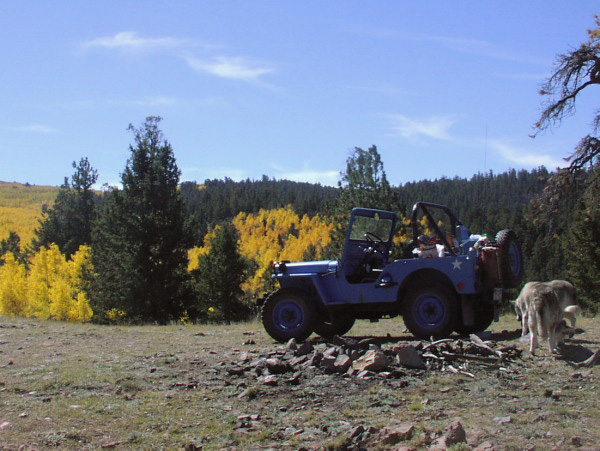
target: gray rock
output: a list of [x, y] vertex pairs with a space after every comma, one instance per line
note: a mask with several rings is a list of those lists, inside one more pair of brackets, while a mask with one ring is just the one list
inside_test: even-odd
[[286, 345], [286, 349], [292, 351], [296, 351], [298, 348], [297, 343], [295, 338], [291, 338], [287, 343]]
[[361, 357], [352, 363], [352, 367], [360, 372], [365, 371], [371, 371], [376, 372], [386, 370], [389, 366], [389, 361], [386, 355], [381, 351], [373, 350], [369, 350]]
[[454, 444], [466, 442], [466, 434], [460, 420], [455, 420], [444, 428], [444, 432], [442, 438], [446, 447]]
[[396, 350], [396, 359], [399, 364], [407, 368], [416, 369], [427, 369], [427, 368], [416, 348], [412, 346], [406, 346]]
[[344, 354], [339, 354], [335, 360], [334, 364], [335, 372], [338, 373], [343, 373], [345, 372], [351, 367], [352, 363], [352, 359], [348, 356]]
[[387, 445], [393, 445], [397, 444], [402, 441], [410, 440], [414, 433], [415, 429], [415, 425], [409, 422], [398, 425], [390, 426], [384, 428], [380, 433], [381, 443]]
[[296, 357], [297, 356], [301, 356], [310, 354], [313, 350], [314, 347], [313, 347], [312, 343], [308, 342], [304, 342], [299, 346], [295, 352]]
[[289, 363], [278, 358], [270, 358], [265, 360], [266, 371], [267, 370], [269, 374], [280, 374], [291, 371], [293, 369]]

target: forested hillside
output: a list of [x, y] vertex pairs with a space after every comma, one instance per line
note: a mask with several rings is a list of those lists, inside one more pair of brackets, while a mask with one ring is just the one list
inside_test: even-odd
[[[391, 188], [397, 212], [406, 217], [410, 216], [412, 205], [419, 200], [448, 205], [461, 220], [475, 232], [492, 235], [504, 228], [514, 228], [523, 243], [528, 278], [544, 279], [564, 276], [564, 265], [560, 264], [562, 251], [558, 240], [549, 240], [544, 230], [534, 226], [531, 214], [531, 200], [540, 196], [551, 173], [542, 167], [531, 171], [513, 170], [499, 174], [477, 174], [469, 179], [455, 177], [411, 182]], [[223, 221], [232, 221], [239, 213], [250, 214], [290, 207], [300, 218], [305, 215], [327, 217], [331, 212], [332, 204], [339, 195], [341, 189], [322, 185], [270, 179], [265, 176], [260, 180], [247, 180], [236, 182], [230, 179], [220, 180], [207, 180], [201, 184], [194, 182], [184, 182], [179, 185], [188, 218], [193, 225], [194, 244], [201, 246], [205, 235], [217, 224]], [[10, 231], [16, 232], [21, 239], [22, 248], [29, 244], [43, 209], [52, 204], [58, 192], [59, 187], [44, 187], [1, 182], [0, 187], [0, 239], [5, 239]], [[577, 196], [564, 200], [561, 218], [556, 223], [556, 234], [560, 235], [570, 227]]]
[[[456, 177], [412, 182], [391, 188], [397, 213], [409, 218], [413, 204], [418, 201], [426, 201], [448, 205], [473, 232], [486, 233], [492, 238], [501, 229], [510, 228], [516, 231], [522, 242], [526, 263], [527, 276], [531, 279], [547, 279], [565, 276], [565, 266], [560, 264], [562, 251], [559, 240], [550, 240], [543, 229], [534, 225], [531, 210], [531, 201], [541, 195], [551, 174], [544, 166], [531, 171], [523, 170], [512, 170], [499, 174], [477, 174], [469, 179]], [[182, 187], [183, 200], [189, 213], [197, 220], [198, 236], [203, 236], [209, 229], [209, 225], [231, 219], [241, 212], [250, 213], [263, 209], [270, 210], [289, 205], [299, 215], [330, 215], [332, 202], [339, 194], [339, 189], [312, 184], [272, 180], [265, 177], [261, 180], [237, 182], [230, 180], [209, 180], [201, 185], [191, 182], [183, 182]], [[562, 215], [556, 223], [556, 234], [561, 234], [569, 229], [576, 200], [576, 195], [563, 200]]]
[[35, 228], [38, 224], [42, 211], [53, 203], [59, 189], [58, 187], [46, 186], [37, 186], [27, 184], [0, 182], [0, 240], [7, 238], [10, 232], [16, 232], [24, 243], [30, 242], [33, 237]]
[[230, 220], [240, 213], [257, 213], [260, 209], [269, 210], [290, 207], [299, 215], [307, 214], [313, 216], [318, 213], [326, 213], [326, 206], [328, 201], [338, 196], [338, 189], [317, 184], [295, 182], [284, 180], [275, 180], [265, 176], [260, 180], [247, 180], [236, 182], [228, 178], [224, 180], [206, 180], [202, 185], [195, 182], [182, 182], [181, 191], [187, 211], [192, 218], [198, 231], [198, 236], [203, 237], [208, 231], [210, 226], [224, 220]]

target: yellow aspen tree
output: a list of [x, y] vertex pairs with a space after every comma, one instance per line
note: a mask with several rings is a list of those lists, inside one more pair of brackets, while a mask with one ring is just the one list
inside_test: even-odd
[[68, 262], [56, 245], [51, 245], [48, 250], [48, 256], [50, 279], [49, 299], [50, 303], [50, 316], [55, 319], [73, 322], [88, 321], [91, 317], [91, 310], [84, 292], [84, 273], [91, 268], [89, 247], [82, 245]]
[[30, 272], [27, 280], [29, 304], [28, 309], [28, 315], [44, 319], [51, 318], [58, 320], [77, 321], [89, 321], [93, 313], [90, 307], [85, 291], [85, 274], [92, 271], [90, 255], [90, 250], [88, 246], [81, 246], [68, 262], [65, 257], [60, 251], [57, 245], [53, 244], [47, 248], [42, 247], [32, 258]]
[[211, 241], [216, 235], [217, 230], [221, 227], [218, 224], [213, 230], [207, 233], [204, 238], [204, 246], [197, 246], [189, 250], [188, 251], [188, 271], [191, 272], [198, 268], [198, 261], [199, 257], [206, 255], [210, 252]]
[[400, 227], [398, 227], [394, 236], [394, 245], [405, 245], [413, 239], [412, 233], [412, 229], [411, 227], [412, 223], [410, 218], [402, 216], [400, 219]]
[[18, 263], [15, 259], [13, 254], [9, 252], [2, 257], [4, 262], [0, 269], [0, 314], [11, 316], [21, 316], [26, 312], [27, 300], [26, 273], [24, 266]]
[[46, 249], [46, 268], [48, 288], [48, 308], [49, 316], [54, 319], [61, 320], [67, 319], [67, 313], [69, 309], [69, 302], [71, 298], [71, 289], [70, 285], [71, 279], [67, 262], [64, 256], [60, 251], [57, 245], [53, 244]]
[[75, 302], [73, 307], [71, 310], [71, 315], [72, 321], [83, 322], [87, 322], [91, 320], [93, 315], [93, 312], [89, 304], [89, 300], [84, 292], [77, 293]]
[[34, 316], [41, 319], [46, 319], [50, 317], [50, 303], [49, 292], [51, 283], [48, 268], [48, 253], [46, 248], [42, 246], [37, 253], [31, 257], [29, 273], [27, 279], [27, 297], [28, 301], [27, 312], [27, 316]]
[[88, 277], [93, 271], [91, 260], [91, 248], [86, 245], [81, 245], [75, 255], [74, 253], [68, 263], [69, 273], [71, 280], [70, 285], [74, 290], [71, 296], [71, 304], [67, 318], [69, 321], [86, 322], [91, 320], [93, 313], [86, 294], [86, 290], [88, 286]]
[[50, 317], [57, 320], [68, 320], [72, 302], [72, 288], [64, 278], [58, 278], [53, 281], [49, 291], [49, 297], [50, 305], [49, 307]]
[[262, 209], [256, 214], [239, 213], [232, 222], [238, 231], [240, 239], [240, 252], [246, 258], [254, 261], [257, 269], [253, 275], [243, 284], [243, 288], [247, 295], [252, 296], [274, 289], [271, 277], [272, 261], [281, 260], [300, 261], [306, 258], [315, 259], [321, 258], [323, 248], [329, 244], [331, 240], [333, 225], [327, 223], [318, 216], [311, 218], [305, 214], [301, 219], [291, 208], [287, 207], [268, 211]]

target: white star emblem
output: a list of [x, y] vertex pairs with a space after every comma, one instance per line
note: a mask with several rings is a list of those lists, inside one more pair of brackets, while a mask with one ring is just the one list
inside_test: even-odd
[[462, 262], [457, 259], [453, 263], [452, 261], [453, 269], [453, 270], [457, 270], [456, 269], [460, 270], [461, 268]]

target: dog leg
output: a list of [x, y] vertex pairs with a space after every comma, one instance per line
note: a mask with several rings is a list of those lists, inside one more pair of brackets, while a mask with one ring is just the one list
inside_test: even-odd
[[526, 313], [522, 315], [522, 337], [526, 336], [529, 332], [528, 323], [528, 317], [527, 313]]
[[580, 315], [581, 313], [581, 308], [577, 305], [568, 305], [570, 306], [565, 307], [563, 311], [563, 314], [565, 318], [569, 320], [572, 329], [576, 329], [576, 315]]
[[527, 316], [530, 333], [530, 353], [532, 356], [535, 355], [535, 350], [537, 346], [538, 336], [538, 330], [536, 320], [533, 315], [527, 315]]
[[556, 334], [556, 327], [550, 327], [548, 333], [548, 343], [549, 349], [551, 354], [555, 354], [557, 353]]
[[570, 312], [566, 311], [564, 313], [564, 318], [569, 321], [570, 325], [571, 323], [571, 328], [575, 329], [576, 321], [575, 315]]

